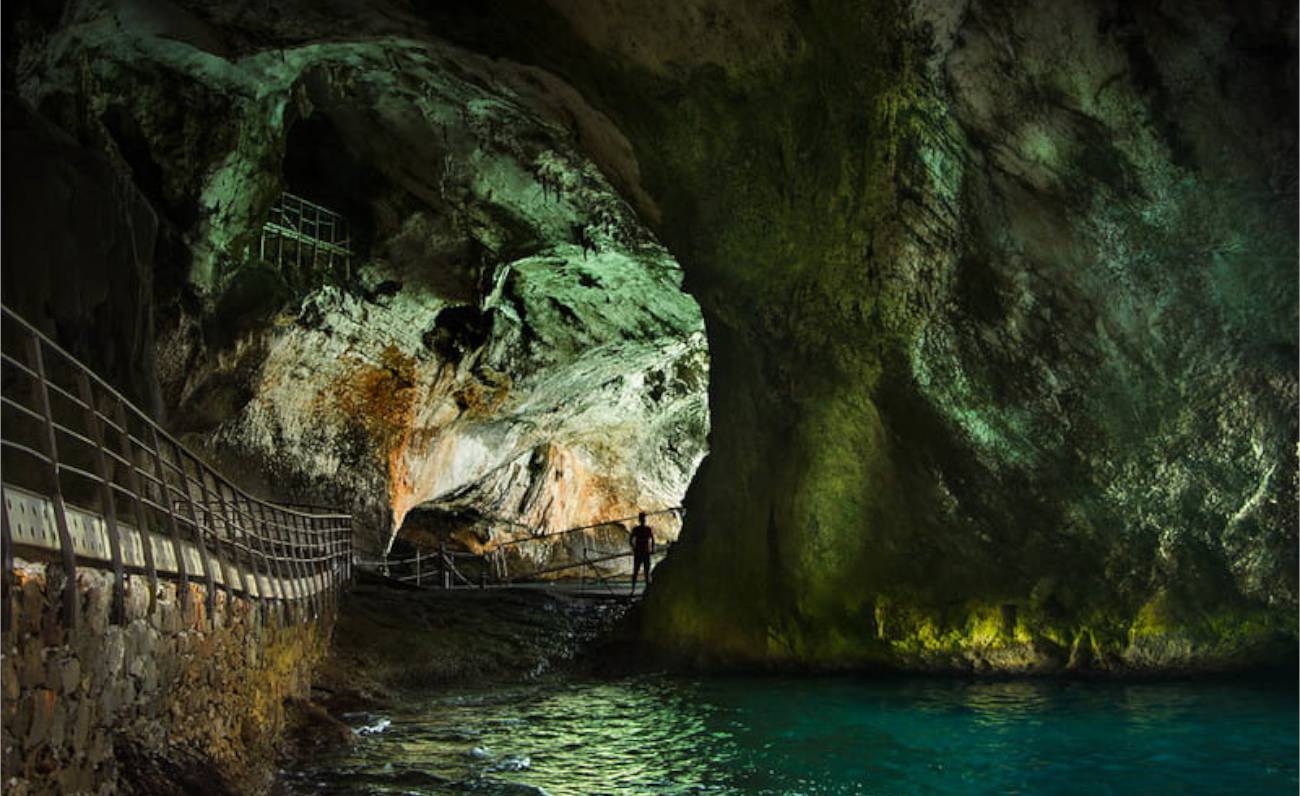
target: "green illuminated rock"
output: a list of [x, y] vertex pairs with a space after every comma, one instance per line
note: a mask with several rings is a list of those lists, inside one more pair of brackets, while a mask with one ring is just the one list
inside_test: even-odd
[[[191, 279], [200, 289], [226, 290], [221, 251], [234, 251], [278, 186], [232, 191], [272, 171], [293, 105], [328, 106], [306, 80], [300, 98], [287, 87], [314, 64], [343, 63], [370, 111], [352, 122], [362, 130], [406, 130], [397, 149], [424, 164], [447, 122], [397, 111], [406, 92], [463, 92], [439, 106], [461, 108], [474, 142], [522, 129], [501, 85], [553, 111], [537, 133], [563, 118], [577, 131], [566, 148], [547, 145], [569, 175], [579, 160], [600, 168], [603, 197], [618, 193], [679, 260], [708, 330], [710, 452], [688, 494], [689, 522], [644, 608], [643, 640], [674, 661], [831, 667], [881, 665], [928, 669], [1133, 671], [1223, 668], [1295, 658], [1297, 617], [1296, 52], [1292, 6], [1207, 0], [1176, 12], [1154, 3], [970, 1], [592, 3], [588, 0], [280, 9], [233, 1], [189, 5], [240, 59], [237, 107], [263, 107], [267, 125], [247, 127], [197, 174], [211, 256], [198, 253]], [[608, 317], [584, 302], [581, 252], [554, 245], [573, 218], [520, 196], [521, 164], [549, 170], [539, 150], [484, 161], [467, 142], [454, 158], [476, 176], [454, 181], [480, 243], [516, 265], [479, 300], [535, 329], [539, 362], [590, 346], [589, 320]], [[548, 364], [528, 416], [595, 383]], [[459, 238], [402, 202], [389, 203], [395, 226], [425, 241]], [[464, 405], [491, 408], [508, 367], [479, 370]], [[400, 382], [408, 359], [384, 359], [360, 395], [391, 394], [384, 372]], [[364, 303], [383, 303], [381, 286], [407, 278], [373, 271]], [[381, 401], [356, 407], [367, 423], [407, 408]], [[483, 479], [461, 495], [513, 495], [514, 486]], [[400, 332], [410, 297], [401, 289], [386, 312]], [[399, 165], [363, 147], [352, 157], [381, 170]], [[439, 281], [439, 296], [462, 295], [478, 280]], [[185, 63], [216, 64], [190, 37]], [[343, 335], [370, 341], [369, 325], [356, 319]], [[633, 256], [653, 275], [663, 254]], [[672, 319], [661, 325], [663, 341], [686, 328]], [[572, 279], [547, 264], [565, 256]], [[355, 317], [329, 305], [321, 317]]]
[[[171, 426], [260, 495], [348, 506], [358, 513], [358, 546], [377, 554], [413, 508], [445, 506], [465, 517], [474, 544], [521, 532], [550, 531], [677, 505], [705, 450], [707, 353], [699, 307], [681, 288], [681, 269], [577, 143], [581, 137], [599, 146], [615, 180], [629, 145], [611, 124], [556, 78], [515, 65], [499, 64], [439, 42], [390, 35], [239, 52], [230, 33], [176, 7], [131, 3], [113, 10], [86, 10], [50, 36], [21, 88], [25, 99], [102, 148], [146, 193], [179, 243], [159, 251], [157, 358], [158, 377]], [[263, 257], [258, 234], [275, 200], [286, 188], [350, 216], [357, 255], [350, 271]], [[664, 520], [662, 535], [675, 536], [679, 522]]]
[[499, 3], [493, 20], [521, 16], [519, 27], [446, 12], [437, 21], [466, 42], [543, 64], [572, 79], [633, 141], [653, 204], [641, 204], [681, 263], [705, 314], [711, 354], [712, 449], [688, 495], [689, 523], [645, 608], [644, 640], [679, 660], [715, 663], [1016, 670], [1208, 670], [1296, 656], [1296, 64], [1293, 7], [1208, 2], [1174, 18], [1154, 6], [1077, 2], [690, 4], [646, 8], [555, 1], [555, 15]]

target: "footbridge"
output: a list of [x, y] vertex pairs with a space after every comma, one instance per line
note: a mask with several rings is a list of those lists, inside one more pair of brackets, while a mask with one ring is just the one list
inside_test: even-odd
[[310, 697], [312, 673], [328, 649], [340, 593], [351, 581], [353, 523], [346, 512], [290, 506], [258, 498], [222, 475], [91, 370], [7, 307], [0, 306], [0, 553], [0, 661], [4, 698], [0, 705], [0, 741], [6, 793], [152, 792], [138, 761], [158, 761], [163, 770], [195, 760], [220, 761], [223, 777], [249, 779], [250, 790], [274, 768], [271, 756], [293, 704]]
[[62, 602], [66, 627], [77, 626], [76, 567], [102, 568], [114, 574], [110, 621], [123, 621], [126, 575], [144, 575], [155, 594], [160, 580], [177, 582], [182, 602], [191, 599], [190, 582], [202, 584], [209, 618], [215, 622], [217, 594], [318, 613], [332, 606], [338, 591], [349, 581], [352, 556], [352, 521], [349, 514], [331, 510], [303, 510], [259, 499], [234, 485], [175, 439], [113, 387], [5, 306], [0, 342], [3, 383], [0, 443], [3, 447], [3, 504], [0, 516], [0, 541], [3, 545], [3, 617], [10, 621], [15, 555], [51, 561], [66, 571]]
[[[416, 546], [414, 554], [359, 560], [358, 564], [394, 580], [422, 588], [446, 589], [547, 588], [581, 596], [639, 596], [644, 590], [645, 578], [640, 578], [640, 590], [631, 583], [623, 565], [634, 556], [632, 548], [611, 551], [609, 547], [598, 547], [586, 534], [591, 531], [623, 526], [640, 518], [638, 514], [592, 522], [555, 531], [543, 532], [519, 522], [490, 518], [527, 531], [529, 535], [499, 542], [480, 552], [451, 549], [446, 543], [433, 550]], [[577, 537], [576, 549], [559, 561], [510, 570], [508, 552], [526, 546], [555, 546], [563, 543], [567, 537]], [[676, 506], [644, 513], [647, 518], [666, 515], [684, 516], [685, 508]], [[656, 545], [651, 557], [652, 567], [666, 555], [671, 544]]]

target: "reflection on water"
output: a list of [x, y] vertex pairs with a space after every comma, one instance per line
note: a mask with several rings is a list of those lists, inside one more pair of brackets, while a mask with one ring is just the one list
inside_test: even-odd
[[[286, 774], [283, 786], [291, 793], [536, 794], [587, 796], [594, 794], [1013, 794], [1296, 793], [1297, 783], [1297, 694], [1294, 688], [1214, 684], [1091, 684], [1044, 681], [966, 682], [936, 680], [875, 682], [849, 679], [642, 678], [609, 682], [554, 682], [443, 694], [391, 716], [391, 723], [360, 738], [355, 748]], [[383, 723], [375, 716], [356, 716], [353, 726], [374, 728]]]

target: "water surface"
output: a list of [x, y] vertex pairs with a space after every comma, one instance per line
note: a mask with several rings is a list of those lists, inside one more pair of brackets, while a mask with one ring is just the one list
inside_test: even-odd
[[447, 692], [382, 716], [353, 716], [354, 724], [365, 733], [354, 748], [286, 773], [284, 785], [291, 793], [510, 794], [547, 793], [556, 796], [607, 794], [1291, 794], [1297, 793], [1297, 692], [1293, 685], [1191, 682], [1132, 684], [1037, 681], [869, 680], [845, 678], [642, 678], [613, 681], [562, 681]]

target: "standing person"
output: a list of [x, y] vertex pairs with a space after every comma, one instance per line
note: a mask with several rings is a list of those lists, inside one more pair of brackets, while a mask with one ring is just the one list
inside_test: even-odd
[[651, 557], [655, 548], [655, 542], [651, 528], [646, 523], [646, 512], [640, 512], [638, 525], [633, 528], [630, 534], [629, 540], [634, 556], [634, 569], [632, 579], [632, 591], [634, 595], [639, 571], [644, 567], [645, 573], [645, 581], [647, 588], [651, 580]]

